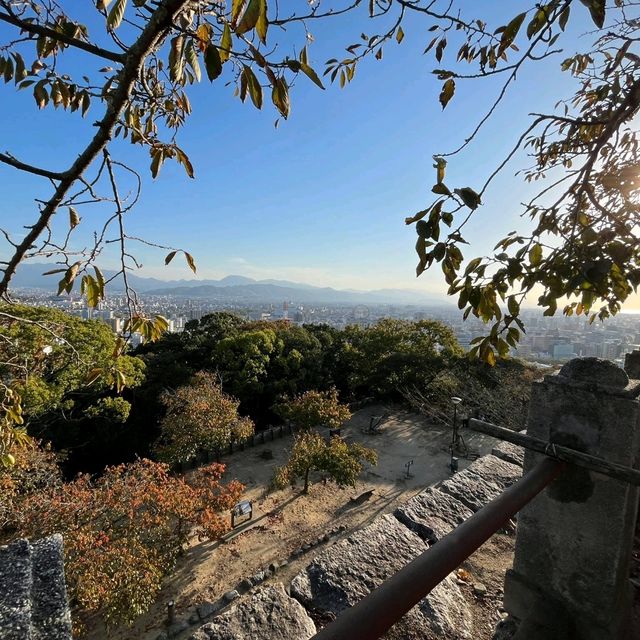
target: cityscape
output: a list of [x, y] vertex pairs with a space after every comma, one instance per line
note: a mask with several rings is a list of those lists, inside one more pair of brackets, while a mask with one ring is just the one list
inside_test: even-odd
[[[296, 325], [311, 324], [325, 324], [342, 330], [349, 325], [369, 326], [384, 318], [402, 319], [415, 321], [428, 319], [441, 321], [452, 329], [461, 347], [467, 350], [475, 337], [486, 335], [487, 327], [480, 319], [470, 316], [465, 321], [456, 306], [444, 299], [441, 304], [419, 305], [404, 304], [310, 303], [284, 299], [281, 303], [266, 301], [227, 298], [223, 300], [217, 300], [166, 293], [162, 295], [144, 293], [138, 295], [142, 310], [150, 316], [163, 315], [168, 321], [168, 332], [181, 333], [190, 320], [198, 320], [208, 313], [219, 311], [230, 311], [250, 321], [285, 321]], [[640, 347], [640, 319], [636, 313], [622, 313], [603, 322], [597, 321], [591, 323], [583, 316], [564, 317], [561, 313], [552, 317], [545, 317], [539, 309], [523, 309], [522, 318], [526, 329], [517, 348], [511, 350], [511, 356], [546, 365], [565, 362], [576, 357], [598, 357], [623, 365], [625, 354]], [[18, 300], [27, 304], [61, 309], [70, 314], [85, 319], [99, 319], [109, 324], [115, 333], [122, 334], [129, 309], [125, 293], [115, 293], [101, 301], [95, 309], [88, 306], [85, 299], [79, 295], [57, 296], [48, 291], [36, 289], [20, 289], [15, 292]], [[129, 339], [134, 348], [143, 338], [135, 332]]]

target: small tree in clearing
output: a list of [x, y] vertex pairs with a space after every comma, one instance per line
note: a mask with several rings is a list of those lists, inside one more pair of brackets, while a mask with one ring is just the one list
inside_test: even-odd
[[201, 370], [194, 375], [189, 384], [179, 387], [176, 391], [164, 393], [162, 400], [167, 410], [161, 425], [161, 435], [154, 448], [160, 460], [172, 464], [189, 462], [195, 458], [201, 450], [214, 451], [221, 451], [232, 443], [247, 439], [254, 431], [254, 424], [249, 418], [238, 416], [239, 401], [223, 392], [222, 388], [213, 374]]
[[339, 402], [337, 389], [333, 388], [324, 392], [313, 390], [308, 391], [275, 406], [275, 410], [282, 418], [290, 420], [303, 429], [308, 430], [321, 426], [326, 426], [331, 429], [340, 428], [352, 415], [347, 405]]
[[309, 478], [311, 470], [324, 472], [339, 486], [354, 486], [357, 479], [363, 469], [363, 460], [372, 464], [377, 464], [378, 457], [376, 451], [356, 443], [349, 444], [339, 437], [331, 437], [329, 444], [319, 435], [315, 433], [304, 433], [296, 436], [293, 448], [287, 464], [277, 469], [273, 483], [278, 488], [283, 488], [298, 478], [304, 478], [303, 493], [308, 493], [309, 487]]

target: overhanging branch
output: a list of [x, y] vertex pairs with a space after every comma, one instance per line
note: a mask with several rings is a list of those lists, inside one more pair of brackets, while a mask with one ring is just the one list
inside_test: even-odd
[[46, 228], [54, 214], [72, 186], [82, 175], [111, 140], [114, 127], [130, 100], [132, 90], [147, 57], [161, 45], [181, 11], [190, 4], [192, 0], [163, 0], [154, 12], [138, 38], [128, 51], [121, 69], [116, 76], [115, 89], [111, 95], [104, 117], [98, 124], [98, 131], [70, 168], [64, 174], [51, 198], [44, 205], [38, 218], [24, 238], [18, 245], [6, 267], [0, 285], [0, 297], [6, 297], [9, 284], [19, 264], [40, 235]]
[[37, 167], [19, 161], [9, 154], [0, 153], [0, 161], [20, 170], [51, 179], [52, 180], [63, 180], [64, 174], [47, 170]]
[[124, 62], [125, 56], [121, 54], [107, 50], [92, 44], [57, 31], [51, 28], [34, 23], [22, 20], [12, 15], [0, 12], [0, 20], [10, 24], [19, 28], [23, 31], [35, 35], [44, 36], [66, 44], [100, 57], [120, 64]]

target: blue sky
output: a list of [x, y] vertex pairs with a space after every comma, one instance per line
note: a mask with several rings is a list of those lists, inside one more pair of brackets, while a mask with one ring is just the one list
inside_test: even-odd
[[[432, 155], [457, 147], [491, 103], [499, 87], [493, 80], [459, 82], [455, 98], [443, 113], [437, 100], [441, 85], [430, 72], [435, 65], [434, 57], [422, 55], [431, 21], [409, 17], [402, 45], [387, 44], [382, 62], [366, 61], [358, 68], [354, 82], [343, 90], [331, 85], [323, 92], [301, 75], [293, 89], [291, 117], [274, 129], [275, 111], [266, 100], [262, 113], [233, 97], [233, 88], [224, 86], [224, 76], [211, 85], [207, 80], [190, 91], [193, 113], [178, 138], [195, 166], [197, 180], [189, 180], [181, 167], [168, 161], [154, 182], [147, 171], [149, 157], [143, 148], [118, 143], [113, 155], [144, 171], [143, 197], [128, 221], [129, 233], [160, 243], [187, 249], [196, 257], [199, 278], [239, 274], [260, 278], [283, 278], [339, 288], [415, 288], [432, 293], [446, 289], [437, 271], [415, 278], [415, 230], [404, 225], [404, 217], [430, 204], [434, 179]], [[551, 109], [558, 98], [572, 93], [570, 78], [559, 72], [560, 61], [580, 47], [579, 34], [592, 28], [585, 8], [576, 4], [564, 53], [526, 69], [497, 113], [471, 147], [449, 164], [447, 183], [478, 188], [526, 124], [529, 111]], [[38, 112], [28, 91], [16, 94], [9, 85], [0, 87], [1, 150], [11, 152], [24, 161], [57, 169], [66, 167], [91, 134], [91, 123], [101, 111], [97, 103], [83, 123], [78, 115], [50, 110]], [[522, 225], [517, 205], [531, 189], [512, 174], [523, 166], [522, 161], [511, 164], [495, 182], [482, 207], [467, 229], [470, 258], [490, 249], [503, 234]], [[0, 166], [0, 222], [13, 233], [35, 216], [33, 198], [48, 196], [47, 181]], [[310, 27], [315, 40], [309, 48], [310, 62], [320, 72], [327, 57], [341, 57], [343, 47], [356, 41], [369, 24], [362, 13]], [[177, 258], [169, 268], [162, 263], [166, 252], [132, 247], [145, 266], [141, 274], [166, 278], [191, 277], [186, 265]], [[465, 2], [474, 12], [495, 17], [495, 27], [532, 2]], [[86, 234], [105, 211], [87, 207], [80, 210]], [[63, 230], [68, 223], [65, 212], [56, 227]], [[112, 258], [106, 255], [102, 266], [110, 268]], [[78, 244], [86, 238], [78, 228]]]

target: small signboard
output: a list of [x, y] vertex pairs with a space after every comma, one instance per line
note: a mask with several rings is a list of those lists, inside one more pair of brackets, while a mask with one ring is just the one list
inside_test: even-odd
[[246, 521], [251, 520], [252, 516], [252, 505], [251, 501], [245, 500], [237, 503], [233, 508], [231, 513], [232, 523], [232, 528], [239, 524]]

